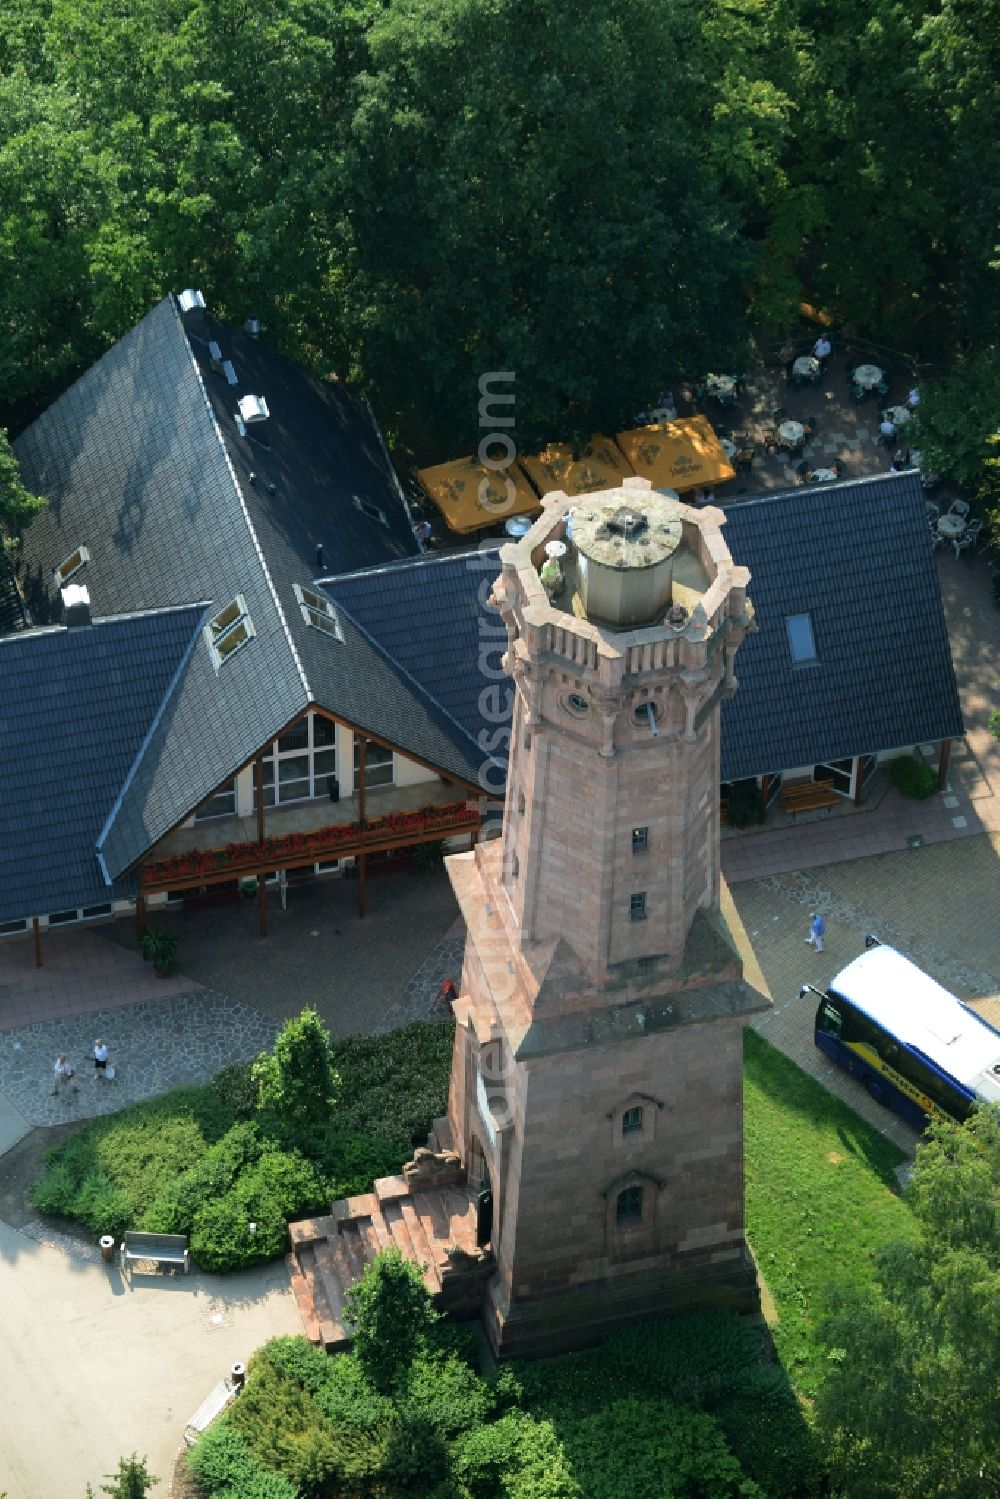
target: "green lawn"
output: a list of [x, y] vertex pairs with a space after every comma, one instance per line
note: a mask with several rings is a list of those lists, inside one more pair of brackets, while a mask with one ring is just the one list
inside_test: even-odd
[[870, 1279], [872, 1251], [890, 1240], [911, 1237], [914, 1231], [910, 1213], [899, 1196], [894, 1169], [905, 1157], [902, 1152], [750, 1029], [745, 1034], [745, 1150], [747, 1234], [778, 1313], [773, 1337], [786, 1372], [801, 1394], [812, 1396], [823, 1379], [825, 1356], [813, 1337], [828, 1280], [866, 1282]]

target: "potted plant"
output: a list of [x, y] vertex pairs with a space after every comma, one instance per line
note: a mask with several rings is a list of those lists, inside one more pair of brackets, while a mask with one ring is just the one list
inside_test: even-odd
[[143, 947], [144, 955], [148, 953], [154, 963], [156, 975], [161, 978], [169, 976], [177, 966], [178, 939], [176, 933], [168, 929], [154, 930], [149, 929], [143, 936]]
[[143, 960], [148, 961], [155, 959], [157, 952], [159, 933], [154, 929], [147, 927], [142, 932], [140, 942]]

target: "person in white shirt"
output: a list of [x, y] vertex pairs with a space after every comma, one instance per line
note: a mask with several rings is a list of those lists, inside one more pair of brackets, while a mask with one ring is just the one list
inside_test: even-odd
[[832, 345], [829, 339], [823, 333], [815, 343], [813, 351], [813, 356], [820, 361], [824, 361], [829, 358], [832, 352]]
[[94, 1044], [95, 1074], [95, 1083], [103, 1078], [107, 1080], [107, 1070], [109, 1050], [107, 1044], [99, 1037]]
[[[60, 1090], [60, 1085], [69, 1085], [74, 1076], [74, 1070], [64, 1054], [59, 1054], [53, 1068], [53, 1084], [52, 1093], [57, 1094]], [[78, 1089], [74, 1083], [71, 1090], [75, 1093]]]
[[915, 409], [919, 403], [919, 389], [915, 387], [910, 390], [907, 399], [907, 406], [911, 411]]

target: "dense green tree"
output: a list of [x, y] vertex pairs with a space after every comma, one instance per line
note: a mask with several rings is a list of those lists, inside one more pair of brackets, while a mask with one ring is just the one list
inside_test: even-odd
[[964, 1125], [935, 1123], [919, 1147], [908, 1196], [920, 1233], [916, 1242], [890, 1245], [877, 1257], [877, 1285], [870, 1293], [838, 1292], [823, 1331], [831, 1347], [831, 1372], [819, 1396], [818, 1413], [835, 1458], [843, 1493], [862, 1499], [881, 1499], [904, 1494], [910, 1499], [927, 1499], [944, 1494], [962, 1499], [1000, 1492], [1000, 1449], [995, 1438], [1000, 1418], [1000, 1109], [981, 1106]]
[[334, 1066], [331, 1040], [328, 1031], [316, 1011], [306, 1007], [299, 1016], [286, 1020], [278, 1034], [272, 1052], [263, 1054], [254, 1065], [253, 1075], [258, 1087], [261, 1108], [271, 1113], [290, 1136], [297, 1139], [326, 1126], [340, 1084]]
[[[921, 385], [921, 397], [913, 427], [912, 445], [920, 447], [924, 470], [938, 472], [955, 481], [972, 498], [982, 493], [984, 500], [989, 500], [989, 490], [997, 488], [995, 467], [988, 466], [988, 460], [996, 453], [994, 436], [1000, 423], [1000, 344], [960, 356], [948, 372]], [[994, 503], [1000, 500], [1000, 492], [996, 492]]]
[[439, 1316], [424, 1285], [419, 1268], [403, 1258], [398, 1249], [391, 1248], [378, 1255], [346, 1296], [347, 1315], [354, 1327], [353, 1351], [371, 1385], [380, 1393], [387, 1394], [405, 1384], [414, 1360], [426, 1347], [427, 1336]]
[[45, 499], [29, 492], [22, 481], [18, 460], [11, 450], [6, 431], [0, 427], [0, 541], [14, 540], [25, 525], [46, 503]]
[[[158, 1478], [149, 1474], [145, 1457], [140, 1459], [134, 1451], [130, 1458], [120, 1458], [117, 1473], [106, 1475], [109, 1482], [101, 1485], [100, 1492], [109, 1496], [113, 1499], [145, 1499], [152, 1487], [160, 1482]], [[94, 1499], [92, 1486], [87, 1484], [88, 1499]]]
[[699, 160], [692, 125], [700, 88], [695, 13], [685, 0], [676, 3], [545, 0], [399, 0], [379, 14], [369, 29], [370, 65], [356, 82], [356, 103], [340, 181], [344, 235], [344, 321], [359, 372], [378, 390], [380, 408], [411, 436], [433, 434], [439, 456], [478, 439], [478, 379], [489, 370], [514, 370], [518, 443], [585, 435], [594, 426], [612, 430], [678, 369], [701, 369], [743, 358], [745, 282], [752, 263], [710, 172]]

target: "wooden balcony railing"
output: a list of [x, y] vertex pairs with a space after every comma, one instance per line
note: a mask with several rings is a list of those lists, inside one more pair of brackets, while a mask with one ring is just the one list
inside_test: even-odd
[[144, 894], [156, 890], [189, 888], [278, 869], [288, 869], [378, 850], [401, 848], [478, 829], [481, 814], [475, 805], [464, 801], [427, 807], [411, 812], [396, 812], [368, 819], [364, 828], [359, 823], [335, 824], [314, 831], [280, 834], [255, 842], [235, 842], [220, 847], [193, 849], [144, 864], [141, 869], [141, 886]]

